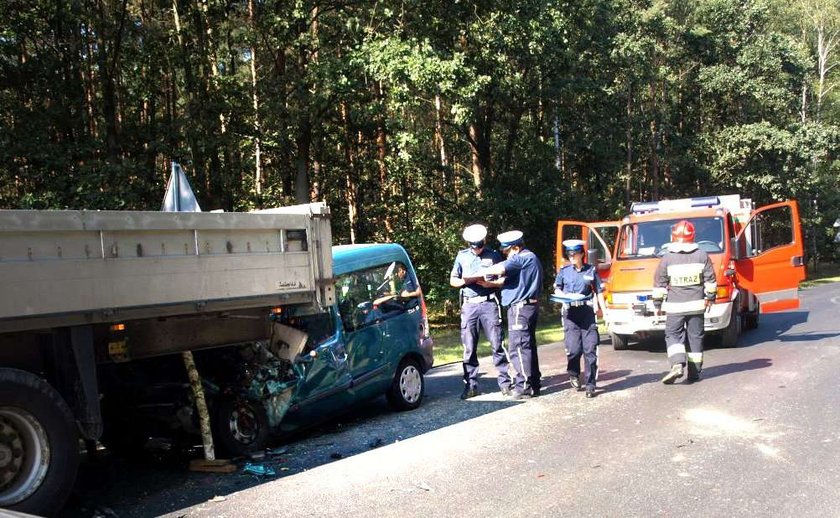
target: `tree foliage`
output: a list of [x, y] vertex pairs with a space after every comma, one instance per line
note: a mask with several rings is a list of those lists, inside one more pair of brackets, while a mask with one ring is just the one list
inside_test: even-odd
[[618, 217], [632, 200], [736, 192], [762, 203], [798, 197], [823, 254], [831, 252], [829, 227], [840, 211], [835, 188], [840, 170], [837, 83], [839, 13], [836, 2], [817, 0], [701, 0], [693, 3], [658, 0], [524, 0], [517, 2], [453, 0], [354, 2], [335, 0], [76, 0], [61, 2], [7, 0], [0, 4], [0, 207], [22, 208], [158, 209], [171, 159], [179, 160], [190, 174], [202, 207], [240, 210], [321, 199], [330, 203], [337, 242], [399, 241], [411, 251], [432, 300], [453, 296], [445, 281], [465, 224], [481, 221], [496, 233], [516, 227], [525, 231], [529, 245], [550, 265], [556, 218], [595, 219]]

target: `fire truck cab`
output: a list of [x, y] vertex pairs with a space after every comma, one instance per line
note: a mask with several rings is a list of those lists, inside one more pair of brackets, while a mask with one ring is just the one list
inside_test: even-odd
[[566, 264], [562, 252], [562, 241], [571, 238], [582, 238], [588, 245], [588, 262], [596, 265], [603, 282], [607, 308], [604, 317], [615, 350], [627, 349], [630, 339], [664, 334], [665, 314], [655, 310], [652, 299], [653, 275], [661, 256], [668, 251], [672, 226], [682, 220], [690, 220], [695, 226], [697, 246], [708, 253], [714, 265], [718, 285], [716, 302], [705, 315], [705, 331], [726, 347], [734, 347], [742, 330], [758, 327], [759, 314], [799, 308], [798, 285], [806, 276], [802, 233], [797, 201], [786, 201], [754, 209], [752, 201], [736, 194], [634, 203], [630, 214], [621, 221], [587, 222], [560, 220], [557, 225], [557, 269]]

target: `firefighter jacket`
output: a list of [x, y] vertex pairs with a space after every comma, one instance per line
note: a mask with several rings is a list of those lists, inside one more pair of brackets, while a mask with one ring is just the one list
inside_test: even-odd
[[703, 314], [705, 307], [705, 299], [714, 300], [717, 286], [713, 265], [707, 253], [697, 248], [697, 244], [680, 244], [672, 243], [671, 249], [662, 257], [654, 275], [654, 282], [653, 299], [660, 299], [668, 294], [662, 308], [667, 314]]

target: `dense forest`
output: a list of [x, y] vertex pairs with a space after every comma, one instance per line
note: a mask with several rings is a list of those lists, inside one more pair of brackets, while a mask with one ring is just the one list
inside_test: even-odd
[[0, 3], [0, 208], [160, 209], [171, 159], [182, 163], [204, 209], [246, 210], [320, 199], [330, 203], [336, 242], [397, 241], [410, 249], [432, 301], [453, 295], [446, 282], [464, 224], [485, 222], [493, 234], [516, 227], [524, 231], [529, 245], [550, 265], [556, 218], [593, 220], [620, 216], [632, 201], [705, 194], [741, 193], [760, 204], [795, 197], [804, 209], [811, 255], [835, 255], [833, 222], [840, 216], [840, 3], [836, 0], [476, 0], [5, 0]]

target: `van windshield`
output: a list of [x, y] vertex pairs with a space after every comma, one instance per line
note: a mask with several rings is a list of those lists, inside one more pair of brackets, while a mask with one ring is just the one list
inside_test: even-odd
[[[627, 224], [623, 225], [620, 232], [618, 250], [618, 259], [634, 259], [650, 257], [659, 257], [666, 252], [670, 243], [671, 227], [686, 218], [648, 221]], [[695, 227], [695, 241], [700, 249], [712, 254], [723, 252], [724, 245], [723, 217], [706, 217], [704, 218], [687, 218]]]

